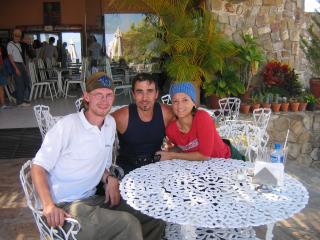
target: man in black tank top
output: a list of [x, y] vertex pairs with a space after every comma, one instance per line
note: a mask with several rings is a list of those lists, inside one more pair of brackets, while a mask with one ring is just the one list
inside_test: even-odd
[[[121, 166], [124, 169], [125, 173], [147, 164], [160, 160], [155, 157], [155, 152], [161, 149], [162, 142], [165, 136], [165, 129], [168, 123], [173, 120], [174, 116], [170, 107], [166, 105], [157, 103], [158, 93], [157, 82], [153, 79], [151, 74], [141, 73], [136, 76], [132, 82], [132, 94], [135, 100], [135, 104], [131, 104], [118, 110], [112, 114], [116, 121], [120, 149], [117, 159], [117, 165]], [[143, 230], [144, 239], [156, 240], [161, 238], [165, 225], [163, 221], [154, 219], [142, 214], [140, 217], [135, 214], [135, 215], [141, 222]], [[130, 209], [124, 209], [130, 212]]]

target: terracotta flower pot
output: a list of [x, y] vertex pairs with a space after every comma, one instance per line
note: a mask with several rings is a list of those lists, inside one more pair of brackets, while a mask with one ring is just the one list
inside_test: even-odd
[[304, 102], [300, 103], [299, 107], [299, 111], [305, 111], [307, 106], [307, 103], [302, 103]]
[[299, 108], [300, 103], [298, 102], [294, 102], [290, 103], [290, 110], [293, 112], [297, 112]]
[[271, 106], [272, 112], [279, 112], [280, 111], [281, 103], [272, 103]]
[[240, 112], [244, 114], [248, 114], [250, 110], [251, 105], [250, 107], [250, 105], [245, 103], [241, 103], [240, 108]]
[[253, 103], [251, 106], [252, 111], [259, 108], [260, 107], [260, 103]]
[[261, 104], [262, 108], [270, 108], [271, 106], [271, 104], [267, 103], [263, 103]]
[[219, 98], [215, 95], [209, 95], [211, 96], [207, 97], [207, 106], [211, 108], [212, 109], [218, 109], [220, 108], [219, 103]]
[[317, 98], [320, 98], [320, 78], [311, 78], [309, 81], [310, 86], [310, 90], [313, 95]]
[[289, 104], [290, 103], [281, 103], [281, 111], [286, 112], [288, 112]]

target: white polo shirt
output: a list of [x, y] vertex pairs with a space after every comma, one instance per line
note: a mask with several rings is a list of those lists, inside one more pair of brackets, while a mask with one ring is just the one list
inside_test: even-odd
[[107, 114], [103, 125], [100, 130], [98, 127], [90, 124], [85, 117], [83, 111], [69, 115], [63, 118], [50, 129], [45, 138], [40, 149], [33, 160], [33, 164], [41, 166], [48, 172], [48, 182], [52, 197], [55, 203], [66, 202], [70, 202], [92, 196], [96, 192], [96, 187], [103, 175], [105, 169], [109, 169], [112, 163], [112, 149], [115, 136], [116, 127], [114, 118]]
[[9, 56], [10, 54], [13, 58], [14, 62], [24, 63], [23, 62], [22, 53], [22, 49], [20, 43], [16, 43], [12, 41], [10, 41], [7, 46], [7, 51]]

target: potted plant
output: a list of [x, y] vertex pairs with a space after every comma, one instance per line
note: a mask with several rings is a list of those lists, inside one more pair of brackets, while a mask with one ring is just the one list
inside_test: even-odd
[[253, 95], [251, 99], [252, 101], [252, 106], [251, 104], [252, 110], [252, 111], [259, 108], [260, 107], [259, 96], [260, 95]]
[[[222, 71], [218, 71], [214, 76], [214, 78], [205, 81], [203, 85], [203, 87], [205, 90], [207, 95], [212, 95], [216, 96], [220, 98], [231, 96], [237, 97], [238, 96], [244, 92], [244, 86], [239, 77], [236, 73], [237, 73], [232, 66], [232, 64], [227, 64], [223, 67]], [[211, 108], [215, 108], [217, 107], [212, 104], [211, 103]]]
[[290, 109], [292, 112], [296, 112], [300, 109], [299, 108], [300, 103], [299, 103], [297, 98], [292, 97], [292, 99], [291, 97], [289, 101], [290, 105]]
[[[140, 0], [139, 2], [152, 11], [158, 17], [150, 17], [151, 24], [156, 38], [152, 40], [154, 54], [167, 56], [163, 63], [163, 68], [167, 75], [170, 81], [181, 82], [193, 82], [199, 90], [201, 85], [207, 81], [211, 83], [215, 78], [215, 74], [220, 71], [221, 72], [225, 63], [225, 59], [235, 55], [237, 51], [232, 41], [227, 39], [216, 27], [215, 20], [213, 14], [205, 8], [204, 4], [195, 4], [194, 0], [176, 1], [166, 0], [158, 1]], [[123, 6], [130, 7], [136, 5], [136, 1], [126, 0], [121, 1], [111, 0], [109, 4], [119, 7]]]
[[245, 89], [245, 93], [241, 96], [242, 101], [247, 101], [251, 94], [251, 85], [253, 77], [257, 74], [260, 64], [265, 61], [265, 56], [263, 48], [261, 48], [257, 42], [256, 38], [249, 34], [245, 34], [242, 36], [243, 44], [234, 44], [238, 50], [237, 58], [238, 57], [240, 61], [240, 80], [244, 83]]
[[281, 105], [280, 109], [282, 110], [280, 111], [287, 112], [288, 112], [289, 104], [288, 100], [287, 102], [287, 97], [282, 97]]
[[306, 95], [308, 95], [304, 92], [302, 92], [299, 97], [299, 103], [300, 101], [299, 109], [297, 110], [301, 111], [305, 111], [307, 106]]
[[270, 108], [271, 106], [270, 94], [265, 94], [261, 96], [261, 104], [262, 108]]
[[240, 112], [244, 114], [248, 114], [250, 110], [251, 105], [246, 101], [244, 102], [242, 101], [240, 105]]
[[272, 96], [271, 101], [271, 106], [272, 112], [279, 112], [280, 110], [281, 105], [280, 100], [280, 98], [278, 94], [276, 94]]
[[316, 98], [320, 98], [320, 42], [320, 14], [318, 11], [316, 14], [311, 16], [313, 23], [308, 29], [309, 36], [303, 37], [301, 39], [301, 44], [300, 45], [308, 60], [310, 64], [310, 68], [312, 72], [313, 76], [309, 81], [311, 94], [312, 93]]
[[306, 97], [307, 104], [307, 108], [305, 108], [309, 111], [314, 111], [316, 109], [316, 105], [318, 101], [316, 97], [312, 94], [307, 94]]

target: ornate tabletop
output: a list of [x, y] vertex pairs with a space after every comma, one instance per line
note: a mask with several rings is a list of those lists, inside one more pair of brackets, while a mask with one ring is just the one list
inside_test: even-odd
[[177, 160], [163, 161], [147, 165], [134, 170], [125, 176], [120, 187], [122, 197], [134, 208], [149, 216], [173, 223], [208, 228], [244, 228], [273, 223], [290, 217], [304, 208], [308, 201], [308, 193], [304, 186], [297, 180], [285, 174], [284, 185], [271, 193], [262, 193], [255, 190], [255, 186], [248, 180], [239, 180], [239, 172], [251, 168], [252, 164], [230, 159], [212, 159], [207, 161], [193, 161]]

